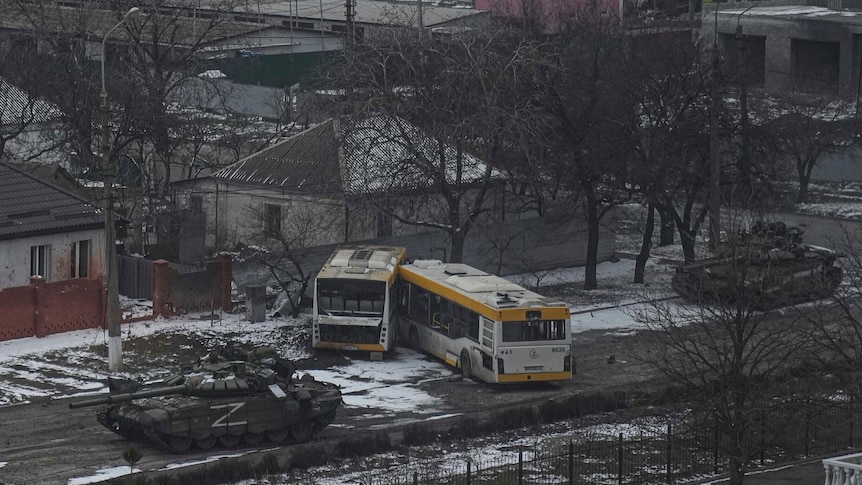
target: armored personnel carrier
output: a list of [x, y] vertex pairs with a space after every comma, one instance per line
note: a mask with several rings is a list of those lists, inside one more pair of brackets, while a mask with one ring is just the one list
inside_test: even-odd
[[754, 225], [749, 233], [737, 235], [732, 241], [723, 242], [716, 250], [716, 256], [700, 261], [684, 263], [678, 267], [672, 280], [672, 288], [686, 299], [707, 304], [738, 304], [742, 298], [752, 309], [763, 310], [826, 298], [833, 294], [842, 281], [843, 271], [835, 263], [840, 254], [830, 249], [802, 243], [802, 231], [794, 227], [789, 228], [782, 222], [758, 223]]
[[97, 411], [97, 419], [103, 426], [126, 438], [150, 440], [176, 453], [185, 452], [193, 446], [205, 450], [218, 446], [228, 448], [241, 444], [257, 445], [266, 440], [275, 443], [305, 441], [332, 422], [341, 401], [341, 393], [335, 385], [317, 381], [309, 376], [294, 380], [292, 367], [286, 369], [274, 359], [263, 357], [256, 363], [245, 360], [229, 361], [210, 359], [203, 367], [205, 372], [190, 377], [176, 376], [155, 384], [144, 385], [131, 381], [109, 381], [109, 395], [70, 403], [70, 408], [105, 406]]

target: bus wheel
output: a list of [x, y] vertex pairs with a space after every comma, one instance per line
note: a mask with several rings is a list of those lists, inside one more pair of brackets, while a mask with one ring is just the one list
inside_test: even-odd
[[472, 369], [471, 360], [467, 349], [462, 349], [460, 356], [460, 360], [462, 375], [464, 379], [472, 379]]

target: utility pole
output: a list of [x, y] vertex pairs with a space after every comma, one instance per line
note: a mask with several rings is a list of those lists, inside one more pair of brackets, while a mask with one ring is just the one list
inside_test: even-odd
[[347, 38], [345, 43], [349, 50], [353, 50], [355, 39], [355, 16], [356, 0], [346, 0], [345, 9], [346, 7], [346, 22], [347, 26], [346, 33]]
[[735, 42], [737, 50], [737, 74], [740, 84], [740, 125], [742, 133], [742, 151], [738, 166], [740, 172], [741, 180], [746, 188], [750, 187], [751, 177], [751, 146], [749, 124], [747, 93], [747, 72], [744, 60], [747, 46], [741, 25], [737, 25], [735, 36]]
[[[720, 241], [720, 173], [719, 163], [720, 127], [721, 94], [720, 89], [721, 76], [720, 69], [720, 56], [717, 39], [715, 40], [712, 47], [711, 65], [710, 104], [709, 120], [710, 124], [709, 149], [709, 196], [708, 201], [709, 221], [709, 246], [713, 251], [717, 248]], [[717, 36], [717, 29], [715, 35]]]
[[105, 84], [105, 71], [106, 41], [110, 34], [119, 27], [132, 15], [140, 11], [138, 7], [132, 7], [117, 24], [107, 31], [102, 41], [101, 64], [101, 89], [100, 98], [101, 138], [101, 161], [104, 185], [105, 241], [105, 264], [104, 273], [107, 290], [106, 318], [108, 327], [108, 366], [110, 372], [118, 372], [122, 370], [122, 351], [121, 330], [118, 283], [118, 269], [116, 247], [115, 220], [113, 206], [114, 168], [110, 161], [110, 134], [108, 97]]
[[422, 0], [417, 0], [418, 14], [418, 24], [419, 36], [420, 42], [424, 37], [424, 20], [423, 7]]

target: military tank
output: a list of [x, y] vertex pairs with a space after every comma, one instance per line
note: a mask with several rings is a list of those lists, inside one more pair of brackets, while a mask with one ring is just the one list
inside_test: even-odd
[[242, 360], [208, 362], [212, 375], [204, 373], [187, 377], [178, 375], [155, 384], [146, 385], [126, 380], [109, 380], [109, 394], [68, 404], [70, 408], [104, 406], [96, 412], [99, 423], [127, 439], [152, 441], [175, 453], [187, 452], [193, 446], [204, 451], [216, 447], [233, 448], [243, 443], [254, 447], [266, 440], [273, 443], [303, 442], [334, 421], [337, 409], [341, 403], [341, 392], [335, 385], [318, 381], [307, 375], [297, 380], [291, 375], [283, 376], [289, 371], [272, 359], [262, 358], [258, 364]]
[[715, 252], [715, 256], [704, 260], [685, 263], [678, 266], [672, 280], [672, 287], [679, 294], [688, 300], [706, 304], [734, 304], [742, 302], [756, 310], [766, 310], [783, 306], [826, 298], [832, 295], [841, 283], [843, 276], [842, 269], [834, 263], [843, 255], [831, 249], [802, 243], [803, 231], [795, 227], [788, 227], [782, 222], [758, 222], [752, 227], [750, 232], [737, 235], [733, 240], [722, 242]]

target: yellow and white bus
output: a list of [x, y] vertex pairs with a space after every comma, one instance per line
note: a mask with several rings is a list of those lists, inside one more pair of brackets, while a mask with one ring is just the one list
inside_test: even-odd
[[317, 275], [314, 285], [312, 339], [313, 348], [370, 351], [372, 359], [382, 359], [391, 348], [395, 339], [394, 331], [395, 302], [393, 292], [399, 268], [406, 255], [406, 248], [362, 246], [351, 248], [338, 248], [330, 257]]
[[400, 337], [406, 337], [411, 346], [429, 353], [460, 369], [466, 378], [475, 378], [491, 383], [505, 383], [570, 380], [572, 376], [571, 329], [570, 309], [567, 304], [540, 295], [502, 278], [463, 264], [442, 263], [436, 260], [418, 260], [399, 268], [398, 324]]

